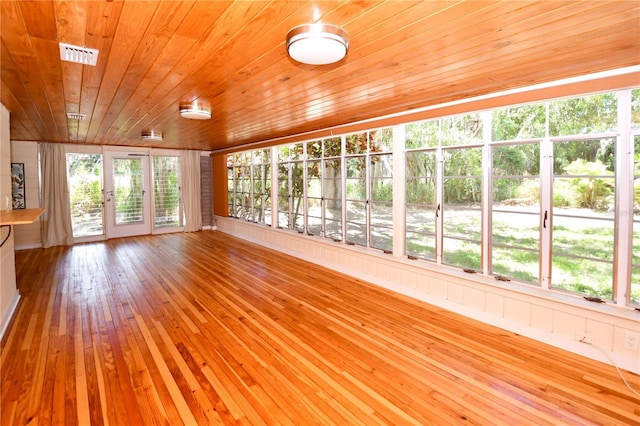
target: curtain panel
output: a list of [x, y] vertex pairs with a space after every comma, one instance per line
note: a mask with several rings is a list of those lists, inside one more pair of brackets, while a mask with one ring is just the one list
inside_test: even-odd
[[65, 145], [61, 144], [49, 143], [39, 143], [41, 175], [42, 183], [41, 204], [44, 209], [42, 224], [43, 228], [42, 243], [44, 248], [61, 245], [73, 245], [73, 233], [71, 220], [68, 185], [67, 180]]
[[185, 232], [194, 232], [202, 229], [201, 200], [200, 151], [184, 150], [181, 156], [182, 186], [182, 193], [185, 216]]

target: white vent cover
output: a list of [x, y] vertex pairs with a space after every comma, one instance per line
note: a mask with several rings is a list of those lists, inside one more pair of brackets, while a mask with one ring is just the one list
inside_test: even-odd
[[76, 46], [64, 43], [59, 43], [60, 52], [60, 56], [61, 60], [66, 61], [88, 65], [96, 66], [99, 51], [96, 49], [92, 49], [84, 47]]
[[67, 113], [67, 118], [73, 120], [83, 120], [87, 117], [86, 116], [85, 114], [77, 113]]

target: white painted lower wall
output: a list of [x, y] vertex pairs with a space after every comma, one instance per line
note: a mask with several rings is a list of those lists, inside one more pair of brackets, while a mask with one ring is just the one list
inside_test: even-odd
[[[640, 313], [630, 308], [611, 305], [594, 304], [576, 296], [515, 283], [501, 283], [488, 276], [467, 274], [455, 268], [443, 267], [423, 261], [417, 261], [400, 258], [355, 246], [349, 246], [323, 238], [303, 235], [294, 232], [270, 228], [237, 219], [216, 216], [217, 230], [332, 269], [431, 304], [530, 338], [609, 364], [614, 363], [620, 368], [640, 374], [640, 351], [629, 350], [624, 347], [625, 333], [640, 333]], [[587, 337], [592, 345], [583, 343], [576, 339], [578, 335]]]
[[[14, 228], [3, 227], [0, 231], [0, 241], [8, 235], [6, 242], [0, 248], [0, 337], [1, 339], [16, 309], [20, 296], [16, 286], [15, 263]], [[11, 166], [10, 121], [10, 114], [4, 105], [0, 105], [0, 209], [11, 210], [10, 200], [12, 196]]]

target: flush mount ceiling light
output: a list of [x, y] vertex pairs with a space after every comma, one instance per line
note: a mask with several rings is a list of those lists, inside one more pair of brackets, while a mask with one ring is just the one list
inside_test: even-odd
[[196, 102], [191, 103], [180, 103], [180, 113], [181, 117], [190, 119], [199, 120], [205, 120], [211, 118], [211, 108], [207, 106], [200, 105]]
[[149, 130], [151, 131], [143, 131], [141, 132], [141, 136], [142, 140], [151, 141], [161, 141], [163, 140], [163, 136], [162, 132], [157, 132], [153, 130]]
[[291, 58], [299, 62], [312, 65], [319, 65], [330, 64], [339, 61], [344, 58], [348, 50], [349, 43], [347, 33], [341, 28], [337, 26], [329, 24], [316, 23], [314, 24], [305, 24], [294, 27], [287, 33], [286, 44], [288, 53]]

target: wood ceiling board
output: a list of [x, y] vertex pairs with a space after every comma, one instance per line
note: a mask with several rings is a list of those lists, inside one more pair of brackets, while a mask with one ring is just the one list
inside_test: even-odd
[[[140, 131], [152, 128], [165, 134], [165, 141], [152, 143], [160, 147], [212, 149], [242, 145], [406, 111], [447, 101], [640, 63], [639, 3], [635, 1], [537, 2], [459, 1], [427, 2], [376, 1], [372, 2], [197, 1], [167, 2], [44, 0], [35, 2], [2, 1], [2, 102], [9, 107], [15, 124], [11, 135], [33, 140], [140, 146], [148, 144], [140, 139]], [[319, 20], [344, 26], [352, 42], [347, 58], [333, 65], [315, 67], [297, 63], [286, 56], [285, 35], [294, 25]], [[57, 42], [56, 37], [70, 38], [100, 51], [98, 67], [57, 64], [44, 41]], [[212, 103], [213, 119], [201, 123], [179, 118], [178, 103], [195, 99]], [[74, 122], [63, 119], [67, 111], [87, 114], [87, 120]]]

